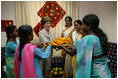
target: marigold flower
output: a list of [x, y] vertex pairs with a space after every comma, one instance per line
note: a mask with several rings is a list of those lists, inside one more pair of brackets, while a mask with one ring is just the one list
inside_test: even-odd
[[62, 68], [59, 68], [59, 70], [62, 70]]
[[54, 75], [57, 75], [57, 72], [54, 72]]

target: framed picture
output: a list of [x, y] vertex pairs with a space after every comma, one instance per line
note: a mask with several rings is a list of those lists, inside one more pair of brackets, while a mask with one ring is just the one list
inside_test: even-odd
[[13, 25], [13, 20], [1, 20], [1, 31], [3, 32], [7, 31], [4, 29], [9, 25]]

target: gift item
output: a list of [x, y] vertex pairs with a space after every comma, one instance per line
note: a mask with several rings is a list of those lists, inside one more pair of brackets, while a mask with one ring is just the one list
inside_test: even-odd
[[61, 38], [56, 38], [55, 40], [51, 42], [53, 46], [54, 45], [64, 45], [65, 46], [73, 42], [72, 41], [69, 37], [63, 37]]
[[61, 57], [62, 55], [62, 49], [58, 50], [57, 48], [52, 50], [54, 51], [53, 52], [52, 57]]
[[62, 45], [67, 46], [67, 45], [72, 43], [72, 40], [68, 37], [64, 37], [60, 38], [55, 38], [55, 40], [54, 41], [46, 42], [45, 45], [49, 45], [50, 44], [58, 46], [58, 45]]

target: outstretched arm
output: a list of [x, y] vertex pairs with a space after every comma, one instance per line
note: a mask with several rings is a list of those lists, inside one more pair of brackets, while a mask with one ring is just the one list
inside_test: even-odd
[[49, 57], [51, 52], [51, 46], [48, 46], [44, 52], [43, 48], [35, 48], [34, 52], [34, 56], [38, 57], [40, 59], [45, 59]]
[[72, 56], [76, 55], [76, 50], [74, 46], [66, 46], [68, 47], [63, 46], [63, 50], [67, 52], [68, 54]]
[[66, 47], [62, 45], [58, 45], [60, 46], [55, 46], [57, 47], [64, 50], [65, 51], [67, 51], [65, 52], [72, 56], [76, 55], [76, 51], [75, 46], [71, 45], [66, 46]]

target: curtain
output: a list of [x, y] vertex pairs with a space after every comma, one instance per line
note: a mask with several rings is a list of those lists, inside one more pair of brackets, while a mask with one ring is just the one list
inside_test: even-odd
[[[16, 12], [16, 24], [18, 27], [25, 24], [31, 25], [33, 29], [40, 21], [41, 19], [41, 17], [37, 15], [37, 12], [42, 8], [46, 1], [17, 1], [15, 2]], [[55, 37], [56, 38], [61, 37], [62, 28], [64, 27], [65, 23], [65, 17], [67, 16], [71, 16], [73, 20], [74, 23], [74, 20], [78, 19], [78, 11], [77, 2], [75, 1], [57, 1], [57, 2], [63, 9], [63, 11], [64, 9], [66, 13], [63, 17], [57, 24], [54, 28], [50, 28], [50, 30], [54, 33]], [[37, 34], [34, 34], [34, 38], [32, 42], [32, 43], [36, 43], [40, 41], [39, 40], [37, 36], [35, 35]]]

